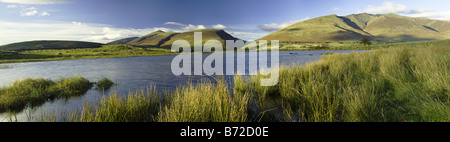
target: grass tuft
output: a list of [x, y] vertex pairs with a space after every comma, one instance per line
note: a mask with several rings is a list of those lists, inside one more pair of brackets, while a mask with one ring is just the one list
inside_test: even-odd
[[13, 82], [10, 86], [4, 87], [0, 89], [0, 112], [13, 111], [19, 111], [23, 110], [27, 106], [31, 107], [38, 106], [44, 103], [49, 100], [57, 98], [75, 96], [84, 94], [88, 90], [92, 87], [92, 83], [82, 77], [74, 77], [72, 78], [63, 78], [56, 82], [47, 79], [37, 78], [35, 79], [29, 78]]
[[96, 89], [101, 90], [107, 90], [111, 88], [114, 83], [109, 79], [107, 78], [103, 78], [97, 82], [96, 85], [97, 85]]

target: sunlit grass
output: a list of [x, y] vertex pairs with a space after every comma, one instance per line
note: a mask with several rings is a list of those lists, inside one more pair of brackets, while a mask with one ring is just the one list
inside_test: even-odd
[[72, 78], [61, 78], [60, 80], [55, 82], [47, 79], [38, 78], [34, 79], [30, 78], [20, 80], [0, 89], [0, 112], [11, 111], [19, 111], [23, 109], [28, 106], [32, 107], [40, 105], [44, 103], [49, 100], [57, 98], [64, 98], [72, 96], [81, 95], [91, 88], [92, 84], [89, 81], [82, 77], [74, 77]]
[[416, 45], [407, 43], [402, 45], [406, 47], [394, 47], [359, 53], [337, 54], [326, 56], [316, 62], [302, 66], [281, 67], [279, 81], [276, 86], [268, 87], [260, 87], [260, 79], [268, 77], [263, 75], [252, 76], [250, 81], [237, 75], [234, 80], [234, 88], [230, 89], [224, 81], [219, 79], [217, 84], [206, 82], [197, 85], [189, 84], [179, 88], [173, 92], [166, 93], [153, 90], [143, 90], [131, 93], [127, 97], [119, 98], [114, 95], [104, 98], [98, 106], [85, 103], [82, 108], [64, 115], [48, 114], [42, 116], [42, 121], [53, 121], [62, 119], [62, 121], [140, 121], [177, 122], [275, 122], [390, 122], [419, 122], [450, 121], [450, 49], [447, 41], [439, 42], [423, 42]]
[[178, 54], [172, 52], [168, 49], [150, 47], [146, 48], [137, 47], [129, 45], [121, 44], [116, 44], [114, 45], [105, 45], [100, 48], [94, 48], [72, 49], [48, 50], [32, 50], [30, 51], [12, 52], [16, 54], [0, 53], [0, 63], [6, 63], [29, 62], [43, 61], [66, 60], [84, 59], [107, 58], [132, 57], [141, 56], [150, 56], [167, 55], [171, 55]]
[[203, 83], [196, 86], [191, 85], [183, 87], [170, 94], [170, 99], [169, 104], [162, 108], [158, 115], [158, 121], [161, 122], [245, 122], [247, 119], [247, 110], [249, 98], [248, 93], [237, 93], [233, 96], [229, 91], [229, 86], [222, 80], [215, 85], [208, 82]]
[[[315, 122], [338, 121], [403, 121], [450, 121], [450, 76], [450, 60], [449, 56], [450, 48], [446, 47], [410, 47], [408, 48], [396, 48], [384, 49], [361, 53], [337, 54], [325, 57], [319, 61], [305, 66], [296, 66], [281, 68], [279, 85], [271, 87], [261, 87], [256, 82], [265, 76], [252, 77], [251, 83], [239, 90], [253, 93], [260, 102], [255, 104], [264, 104], [256, 107], [260, 110], [271, 110], [269, 115], [277, 116], [281, 115], [279, 121], [298, 121], [296, 120]], [[279, 94], [279, 97], [266, 97]]]

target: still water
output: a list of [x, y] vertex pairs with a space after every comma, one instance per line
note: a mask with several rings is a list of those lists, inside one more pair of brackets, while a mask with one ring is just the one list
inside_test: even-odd
[[[113, 91], [119, 94], [124, 95], [137, 89], [155, 86], [157, 90], [173, 90], [178, 86], [191, 82], [195, 83], [205, 79], [213, 78], [209, 76], [176, 76], [171, 73], [171, 65], [172, 59], [177, 55], [169, 55], [167, 56], [131, 57], [125, 58], [93, 59], [78, 60], [56, 61], [38, 62], [24, 63], [2, 64], [5, 68], [0, 68], [0, 86], [3, 87], [17, 80], [25, 78], [43, 78], [55, 80], [64, 77], [82, 76], [91, 81], [96, 81], [104, 77], [109, 78], [117, 84], [109, 90], [105, 91], [93, 90], [89, 90], [84, 96], [72, 97], [69, 99], [59, 99], [47, 102], [41, 106], [33, 108], [29, 108], [15, 114], [11, 119], [11, 114], [5, 113], [0, 114], [0, 122], [5, 121], [33, 121], [34, 118], [39, 118], [40, 114], [45, 113], [57, 112], [58, 114], [66, 111], [80, 108], [84, 101], [96, 102], [100, 98], [109, 94]], [[325, 53], [331, 51], [280, 51], [280, 65], [288, 66], [294, 64], [303, 65], [307, 63], [319, 60]], [[338, 50], [330, 52], [337, 53], [363, 52], [365, 50]], [[204, 59], [210, 54], [203, 54]], [[223, 53], [226, 54], [236, 54], [234, 53]], [[232, 78], [231, 75], [225, 78]]]

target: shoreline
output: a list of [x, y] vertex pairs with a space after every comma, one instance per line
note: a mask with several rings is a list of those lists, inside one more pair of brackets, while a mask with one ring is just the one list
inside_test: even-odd
[[[110, 56], [112, 57], [105, 56], [103, 57], [99, 56], [93, 57], [89, 57], [83, 58], [85, 57], [77, 58], [63, 58], [65, 57], [57, 58], [35, 59], [20, 59], [4, 60], [0, 59], [0, 65], [11, 64], [16, 63], [20, 63], [39, 62], [60, 61], [78, 60], [93, 59], [107, 59], [120, 58], [139, 57], [143, 57], [160, 56], [164, 56], [177, 55], [181, 53], [179, 52], [168, 52], [172, 54], [151, 55], [133, 56]], [[368, 50], [366, 49], [356, 49], [340, 50], [329, 49], [325, 50], [278, 50], [284, 52], [284, 51], [288, 52], [290, 51], [294, 52], [295, 51], [339, 51], [358, 50]], [[215, 52], [202, 52], [202, 54], [210, 54]], [[229, 52], [219, 52], [222, 53], [231, 53]], [[196, 53], [190, 53], [193, 54], [198, 54]]]

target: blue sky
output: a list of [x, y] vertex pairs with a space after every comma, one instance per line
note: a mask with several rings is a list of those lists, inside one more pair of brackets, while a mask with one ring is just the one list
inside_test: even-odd
[[313, 0], [183, 0], [0, 0], [0, 44], [4, 44], [28, 40], [70, 40], [93, 41], [103, 43], [122, 38], [144, 35], [153, 31], [158, 30], [181, 32], [190, 30], [208, 28], [223, 29], [239, 38], [247, 40], [255, 40], [284, 27], [300, 21], [331, 14], [344, 15], [366, 12], [376, 14], [394, 13], [407, 16], [418, 17], [425, 17], [444, 20], [450, 20], [450, 2], [445, 0]]

